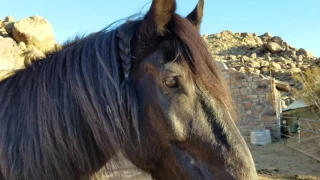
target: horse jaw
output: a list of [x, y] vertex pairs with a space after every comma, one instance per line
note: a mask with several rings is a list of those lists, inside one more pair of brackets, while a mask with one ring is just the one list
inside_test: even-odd
[[173, 152], [175, 156], [177, 161], [181, 164], [183, 169], [187, 174], [187, 175], [193, 179], [211, 180], [215, 178], [214, 177], [212, 173], [211, 173], [209, 169], [210, 169], [205, 163], [199, 162], [189, 153], [185, 150], [175, 145], [173, 145]]

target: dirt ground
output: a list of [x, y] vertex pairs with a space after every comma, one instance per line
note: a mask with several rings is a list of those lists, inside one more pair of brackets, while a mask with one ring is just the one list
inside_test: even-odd
[[291, 148], [280, 142], [276, 142], [269, 145], [261, 146], [257, 146], [248, 144], [255, 162], [256, 168], [259, 174], [260, 180], [278, 179], [289, 180], [305, 180], [309, 179], [314, 180], [320, 180], [320, 162], [306, 155]]
[[[276, 142], [271, 144], [263, 146], [257, 146], [248, 144], [255, 162], [256, 166], [259, 176], [259, 180], [268, 180], [272, 179], [285, 180], [320, 180], [320, 162], [304, 154], [286, 146], [286, 145], [280, 142]], [[125, 164], [118, 168], [114, 168], [114, 173], [107, 175], [105, 179], [112, 180], [127, 180], [131, 179], [136, 180], [151, 180], [150, 176], [140, 171], [132, 165], [129, 161], [125, 161]], [[111, 161], [107, 165], [115, 167], [114, 163]]]

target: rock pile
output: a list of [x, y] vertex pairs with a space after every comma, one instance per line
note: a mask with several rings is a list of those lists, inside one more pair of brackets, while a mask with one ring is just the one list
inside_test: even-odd
[[25, 60], [34, 56], [39, 57], [45, 57], [45, 53], [51, 51], [58, 46], [55, 40], [53, 30], [50, 23], [42, 17], [38, 16], [33, 16], [16, 21], [12, 16], [8, 16], [2, 21], [0, 18], [0, 79], [2, 79], [4, 75], [14, 69], [23, 68], [24, 66]]
[[261, 74], [269, 77], [270, 75], [278, 80], [290, 83], [291, 86], [295, 86], [299, 88], [300, 85], [296, 84], [291, 77], [291, 74], [303, 71], [313, 65], [320, 64], [320, 58], [318, 59], [309, 52], [302, 48], [294, 48], [278, 36], [273, 36], [269, 33], [258, 36], [254, 33], [233, 33], [227, 30], [216, 34], [208, 35], [204, 35], [204, 39], [208, 46], [215, 60], [225, 63], [228, 67], [242, 73], [250, 73]]

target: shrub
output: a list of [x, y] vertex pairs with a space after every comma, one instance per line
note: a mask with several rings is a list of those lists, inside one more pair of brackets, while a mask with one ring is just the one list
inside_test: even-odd
[[302, 84], [302, 90], [294, 89], [293, 94], [297, 97], [295, 98], [303, 100], [307, 105], [315, 105], [320, 111], [320, 68], [316, 66], [313, 67], [308, 69], [303, 73], [301, 73], [293, 74], [292, 77], [294, 80]]

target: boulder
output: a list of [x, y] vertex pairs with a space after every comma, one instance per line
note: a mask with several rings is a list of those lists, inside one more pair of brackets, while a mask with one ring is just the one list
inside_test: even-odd
[[264, 60], [262, 61], [261, 62], [261, 67], [269, 67], [269, 62]]
[[14, 22], [11, 22], [5, 25], [5, 29], [8, 34], [8, 35], [12, 36], [12, 34]]
[[302, 48], [301, 48], [296, 52], [298, 56], [299, 55], [303, 55], [305, 57], [311, 58], [313, 56], [312, 53], [309, 52]]
[[232, 60], [237, 60], [237, 56], [233, 55], [229, 55], [229, 58], [227, 59]]
[[4, 38], [9, 36], [6, 30], [4, 29], [0, 29], [0, 37], [3, 37]]
[[250, 72], [251, 73], [255, 71], [255, 69], [251, 67], [245, 67], [245, 72]]
[[267, 49], [272, 53], [276, 53], [285, 51], [285, 48], [284, 48], [277, 43], [275, 42], [270, 42], [266, 44]]
[[8, 15], [7, 17], [6, 15], [4, 22], [9, 22], [7, 23], [14, 22], [15, 21], [14, 17], [12, 15]]
[[296, 64], [295, 64], [291, 62], [289, 63], [287, 63], [287, 64], [289, 68], [296, 68]]
[[266, 32], [268, 33], [262, 34], [264, 35], [258, 36], [264, 41], [265, 41], [273, 37], [270, 33]]
[[254, 59], [257, 58], [257, 54], [256, 53], [252, 53], [251, 55], [250, 53], [250, 57]]
[[263, 44], [263, 40], [262, 42], [261, 38], [256, 36], [255, 39], [256, 43], [258, 46], [262, 46]]
[[297, 51], [298, 56], [299, 55], [307, 55], [307, 51], [305, 49], [301, 48]]
[[320, 58], [317, 59], [313, 61], [313, 65], [320, 65]]
[[254, 68], [259, 68], [260, 67], [260, 63], [254, 61], [250, 63], [248, 63], [248, 66]]
[[0, 70], [0, 80], [1, 80], [10, 75], [11, 75], [11, 72], [13, 71], [7, 70]]
[[290, 50], [291, 51], [287, 51], [287, 55], [291, 57], [295, 57], [296, 55], [296, 51]]
[[295, 59], [296, 61], [301, 62], [304, 60], [304, 56], [300, 54], [301, 55], [298, 55]]
[[1, 39], [0, 40], [0, 70], [8, 70], [18, 68], [20, 68], [24, 66], [24, 58], [21, 56], [22, 52], [15, 41], [13, 39], [9, 38], [3, 38]]
[[301, 72], [301, 69], [299, 68], [293, 68], [289, 71], [293, 74], [293, 73], [297, 73]]
[[260, 74], [261, 71], [257, 69], [256, 70], [255, 68], [254, 73], [259, 74]]
[[34, 16], [26, 18], [25, 18], [18, 21], [14, 23], [12, 33], [13, 33], [13, 37], [19, 44], [19, 42], [23, 42], [28, 46], [35, 47], [40, 50], [45, 52], [48, 51], [52, 50], [55, 46], [56, 43], [52, 27], [50, 23], [45, 19], [40, 16]]
[[279, 70], [281, 69], [281, 65], [279, 63], [273, 62], [271, 64], [272, 69], [273, 68]]

